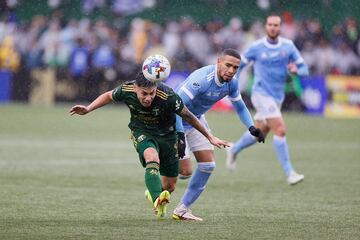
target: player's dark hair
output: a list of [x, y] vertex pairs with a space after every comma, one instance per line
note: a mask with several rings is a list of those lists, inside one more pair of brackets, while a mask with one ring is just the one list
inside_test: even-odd
[[241, 59], [241, 57], [237, 50], [229, 48], [224, 50], [223, 51], [221, 55], [223, 56], [228, 55], [239, 59], [240, 61]]
[[153, 82], [146, 79], [143, 74], [141, 70], [137, 75], [136, 77], [135, 84], [140, 87], [144, 88], [148, 88], [156, 86], [158, 84], [155, 82]]

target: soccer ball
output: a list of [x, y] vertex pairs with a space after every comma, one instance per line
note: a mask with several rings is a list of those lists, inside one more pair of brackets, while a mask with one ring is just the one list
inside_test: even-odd
[[152, 55], [148, 57], [147, 57], [143, 63], [142, 70], [144, 77], [148, 80], [153, 82], [157, 82], [165, 80], [169, 76], [171, 71], [171, 67], [169, 62], [167, 58], [161, 55]]

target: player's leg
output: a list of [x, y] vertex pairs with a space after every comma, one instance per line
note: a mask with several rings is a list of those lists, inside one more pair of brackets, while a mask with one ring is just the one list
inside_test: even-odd
[[167, 210], [167, 206], [170, 201], [170, 194], [175, 190], [178, 176], [179, 172], [179, 164], [177, 148], [177, 138], [169, 136], [165, 138], [160, 137], [156, 139], [160, 150], [159, 157], [161, 163], [159, 171], [160, 171], [162, 187], [162, 191], [157, 199], [155, 199], [154, 206], [156, 213], [158, 217], [165, 217]]
[[183, 159], [179, 159], [179, 179], [183, 179], [182, 180], [190, 178], [192, 174], [192, 166], [191, 159], [189, 158], [181, 158]]
[[133, 131], [131, 137], [135, 148], [139, 155], [139, 159], [142, 165], [145, 169], [145, 184], [149, 192], [152, 201], [154, 202], [157, 197], [159, 196], [162, 191], [162, 187], [161, 182], [159, 168], [160, 170], [159, 147], [155, 139], [148, 135], [140, 131]]
[[190, 157], [190, 153], [189, 146], [187, 139], [187, 133], [188, 135], [190, 131], [188, 130], [186, 131], [185, 132], [185, 141], [186, 143], [185, 154], [182, 159], [181, 157], [179, 160], [179, 179], [187, 179], [191, 177], [192, 173], [192, 165]]
[[283, 170], [285, 175], [286, 175], [288, 184], [293, 185], [303, 180], [304, 179], [304, 175], [296, 173], [291, 163], [286, 136], [286, 128], [285, 123], [282, 117], [275, 117], [277, 118], [273, 118], [267, 119], [267, 121], [268, 125], [273, 132], [274, 134], [273, 141], [273, 145], [279, 161]]
[[153, 202], [157, 199], [162, 191], [162, 187], [159, 170], [160, 166], [160, 162], [157, 150], [153, 147], [149, 147], [144, 151], [143, 156], [145, 160], [145, 182], [146, 186], [149, 191], [150, 195], [152, 198]]
[[182, 202], [185, 206], [190, 207], [198, 198], [204, 190], [209, 179], [216, 165], [215, 166], [214, 154], [213, 150], [202, 150], [194, 152], [195, 157], [198, 163], [196, 170], [189, 183], [186, 192], [182, 198]]
[[186, 190], [182, 198], [180, 203], [174, 211], [173, 218], [180, 220], [202, 220], [201, 218], [194, 216], [191, 212], [190, 207], [198, 198], [204, 190], [209, 178], [215, 167], [213, 147], [205, 137], [195, 129], [191, 129], [193, 130], [188, 134], [188, 145], [190, 150], [194, 153], [195, 157], [198, 162], [198, 165], [194, 173], [189, 182]]
[[[271, 106], [276, 104], [272, 99], [257, 93], [252, 93], [251, 100], [253, 105], [256, 111], [256, 113], [254, 117], [255, 121], [255, 126], [261, 129], [266, 137], [267, 133], [269, 132], [269, 128], [268, 128], [265, 120], [267, 116], [272, 115]], [[257, 142], [257, 139], [251, 135], [249, 131], [245, 131], [245, 132], [239, 140], [234, 143], [231, 147], [227, 149], [227, 154], [226, 165], [228, 169], [233, 170], [236, 168], [236, 157], [238, 153], [247, 148], [251, 146]]]

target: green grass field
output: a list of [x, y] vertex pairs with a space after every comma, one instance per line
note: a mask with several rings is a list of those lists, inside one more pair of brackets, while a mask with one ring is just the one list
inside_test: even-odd
[[[293, 187], [287, 185], [272, 147], [272, 137], [268, 138], [266, 143], [249, 148], [238, 156], [238, 169], [232, 173], [225, 169], [225, 150], [216, 150], [217, 168], [210, 181], [206, 190], [192, 208], [194, 213], [204, 218], [204, 222], [180, 222], [172, 220], [169, 213], [165, 220], [157, 220], [153, 215], [150, 204], [144, 198], [144, 173], [129, 139], [128, 121], [129, 115], [125, 108], [106, 107], [83, 117], [68, 115], [69, 106], [60, 105], [53, 108], [30, 107], [23, 105], [0, 105], [0, 239], [188, 239], [327, 239], [360, 239], [360, 120], [345, 120], [310, 117], [300, 114], [285, 114], [288, 131], [288, 139], [294, 167], [306, 176], [304, 182]], [[207, 117], [215, 135], [234, 142], [245, 130], [234, 114], [209, 113]], [[179, 181], [177, 189], [172, 196], [169, 210], [173, 211], [185, 189], [187, 181]]]

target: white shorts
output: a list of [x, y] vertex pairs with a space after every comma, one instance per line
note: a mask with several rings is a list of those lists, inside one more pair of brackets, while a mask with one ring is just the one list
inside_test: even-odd
[[[186, 147], [185, 151], [185, 155], [181, 160], [190, 158], [190, 152], [194, 152], [204, 150], [214, 150], [214, 147], [204, 135], [194, 128], [190, 128], [192, 129], [186, 129], [185, 132]], [[208, 126], [207, 122], [204, 116], [205, 115], [201, 116], [200, 120], [207, 129], [210, 133], [211, 131]]]
[[281, 106], [281, 105], [277, 103], [276, 102], [272, 97], [256, 92], [253, 92], [251, 99], [253, 105], [256, 111], [256, 113], [254, 117], [255, 120], [261, 121], [265, 121], [267, 120], [265, 119], [282, 117], [281, 110], [280, 112]]

